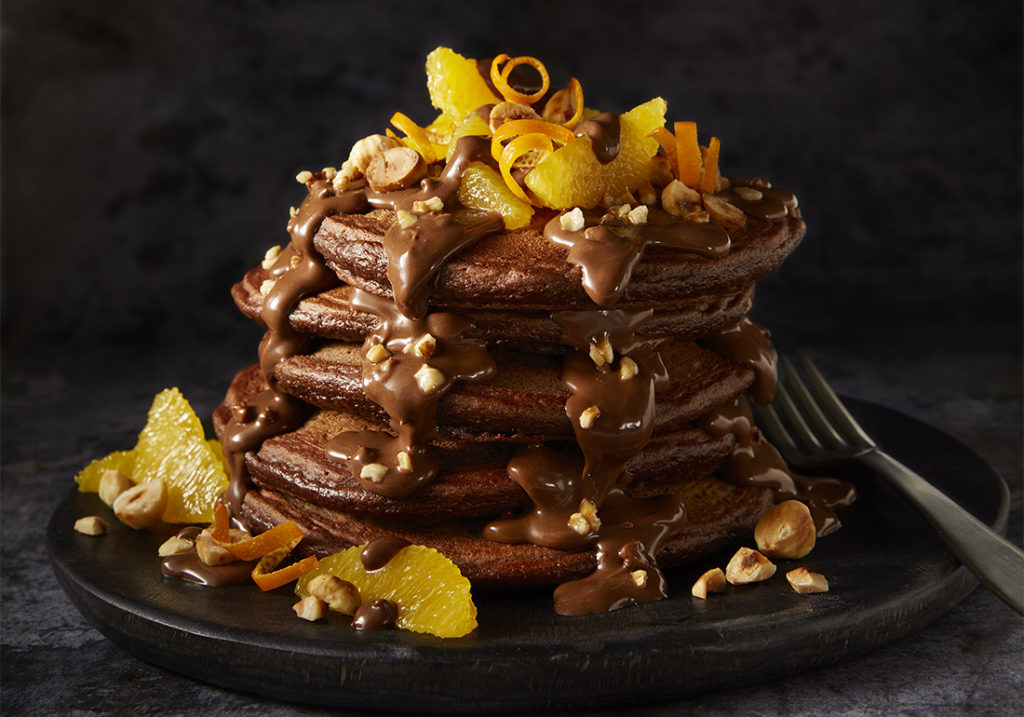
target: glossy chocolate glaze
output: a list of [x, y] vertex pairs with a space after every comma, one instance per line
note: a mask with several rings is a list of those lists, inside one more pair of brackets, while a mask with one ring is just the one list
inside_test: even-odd
[[[467, 316], [446, 312], [434, 312], [415, 319], [403, 313], [391, 302], [363, 291], [355, 291], [352, 302], [353, 308], [377, 316], [378, 328], [367, 337], [363, 347], [363, 389], [367, 396], [382, 407], [390, 418], [391, 433], [364, 431], [342, 433], [329, 441], [327, 451], [331, 458], [345, 463], [354, 477], [369, 491], [394, 498], [409, 495], [436, 476], [438, 463], [427, 442], [435, 436], [437, 404], [456, 381], [482, 381], [494, 375], [497, 368], [483, 341], [462, 335], [473, 325]], [[425, 368], [440, 371], [441, 382], [428, 393], [422, 389], [416, 376]], [[365, 358], [375, 345], [383, 346], [390, 356], [375, 363]], [[379, 464], [387, 468], [382, 478], [363, 477], [366, 465]], [[428, 356], [416, 351], [416, 345], [426, 337], [432, 338], [435, 344]], [[412, 466], [399, 467], [399, 455], [403, 451], [408, 457]]]
[[385, 599], [381, 598], [361, 605], [357, 609], [352, 621], [352, 627], [361, 630], [374, 630], [394, 627], [398, 616], [398, 607], [393, 603]]
[[633, 269], [640, 262], [646, 246], [665, 246], [709, 257], [721, 256], [730, 250], [731, 242], [728, 233], [717, 224], [694, 222], [676, 219], [659, 209], [651, 208], [647, 223], [635, 225], [612, 213], [599, 210], [584, 210], [585, 227], [577, 231], [563, 230], [559, 215], [546, 224], [544, 233], [549, 240], [569, 250], [568, 262], [582, 268], [584, 289], [589, 297], [601, 307], [611, 306], [625, 294]]
[[775, 393], [777, 377], [777, 352], [770, 338], [770, 331], [751, 322], [747, 317], [740, 322], [701, 341], [702, 345], [730, 359], [751, 367], [755, 373], [755, 381], [750, 390], [752, 399], [759, 404], [766, 404], [771, 401]]
[[[164, 576], [183, 578], [204, 585], [214, 587], [251, 582], [251, 574], [258, 561], [238, 561], [216, 566], [207, 565], [200, 560], [194, 546], [191, 550], [162, 558], [161, 571]], [[201, 530], [197, 527], [186, 527], [177, 533], [177, 537], [194, 543]]]
[[408, 541], [398, 536], [392, 535], [384, 535], [369, 541], [360, 554], [361, 565], [369, 572], [381, 569], [391, 561], [401, 550], [410, 545]]
[[742, 397], [711, 412], [702, 422], [702, 427], [714, 436], [733, 435], [736, 439], [735, 447], [720, 471], [721, 478], [738, 485], [753, 485], [771, 488], [778, 503], [793, 498], [804, 502], [809, 506], [819, 537], [838, 530], [841, 525], [834, 509], [850, 504], [857, 495], [852, 484], [841, 479], [802, 476], [791, 471], [777, 450], [765, 439], [756, 425], [746, 397]]
[[592, 118], [579, 123], [574, 130], [575, 136], [580, 137], [586, 136], [590, 138], [594, 154], [600, 163], [606, 164], [614, 159], [618, 155], [620, 148], [620, 128], [619, 115], [611, 112], [603, 112]]

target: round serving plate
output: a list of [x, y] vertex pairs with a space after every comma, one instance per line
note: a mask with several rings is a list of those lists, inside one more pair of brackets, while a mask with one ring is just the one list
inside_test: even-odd
[[[876, 477], [854, 468], [842, 473], [859, 487], [858, 501], [839, 512], [844, 528], [822, 540], [808, 557], [799, 561], [779, 560], [777, 575], [762, 584], [733, 587], [704, 601], [689, 596], [689, 586], [705, 569], [726, 564], [729, 554], [669, 572], [669, 599], [594, 616], [566, 617], [553, 613], [550, 592], [477, 596], [479, 627], [467, 637], [447, 640], [400, 631], [359, 632], [340, 614], [314, 624], [295, 618], [291, 586], [264, 594], [252, 585], [211, 588], [161, 576], [157, 548], [174, 529], [136, 533], [112, 518], [110, 532], [97, 538], [73, 532], [73, 521], [85, 515], [112, 516], [95, 495], [74, 493], [57, 508], [47, 529], [48, 547], [56, 576], [78, 610], [108, 638], [141, 659], [200, 680], [285, 701], [350, 708], [443, 712], [600, 707], [665, 700], [699, 692], [798, 673], [864, 652], [928, 624], [965, 597], [978, 584], [918, 514]], [[952, 437], [909, 416], [873, 404], [849, 399], [848, 406], [865, 428], [887, 450], [996, 530], [1005, 530], [1009, 500], [1005, 482], [978, 455]], [[828, 593], [809, 596], [792, 592], [783, 573], [799, 565], [824, 574], [831, 585]]]

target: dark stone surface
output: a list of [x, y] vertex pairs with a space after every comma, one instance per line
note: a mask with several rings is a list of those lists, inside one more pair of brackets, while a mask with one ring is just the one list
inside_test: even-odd
[[[763, 174], [797, 191], [810, 228], [808, 239], [787, 265], [760, 287], [755, 312], [783, 348], [806, 346], [839, 390], [910, 414], [955, 435], [980, 453], [1012, 486], [1010, 535], [1021, 541], [1021, 8], [1014, 2], [687, 3], [575, 4], [519, 2], [513, 8], [475, 3], [471, 12], [414, 3], [247, 2], [101, 3], [11, 0], [3, 4], [2, 185], [2, 575], [2, 708], [5, 714], [319, 714], [317, 710], [278, 704], [199, 684], [130, 658], [83, 621], [56, 585], [42, 544], [46, 520], [69, 488], [73, 473], [92, 458], [132, 444], [153, 394], [167, 385], [179, 385], [201, 414], [212, 411], [234, 371], [253, 360], [260, 331], [239, 316], [226, 291], [282, 234], [288, 206], [302, 197], [292, 178], [297, 170], [341, 163], [354, 139], [382, 128], [396, 109], [424, 122], [431, 118], [420, 66], [427, 50], [445, 43], [471, 56], [502, 52], [539, 55], [557, 79], [577, 74], [592, 106], [623, 110], [658, 93], [668, 99], [671, 118], [698, 120], [701, 137], [722, 137], [725, 172]], [[635, 713], [762, 714], [1007, 714], [1024, 712], [1022, 619], [980, 590], [929, 627], [858, 659], [775, 683], [711, 694]]]

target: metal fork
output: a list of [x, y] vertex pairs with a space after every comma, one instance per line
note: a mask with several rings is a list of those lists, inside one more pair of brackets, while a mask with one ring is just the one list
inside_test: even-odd
[[930, 522], [952, 551], [985, 586], [1019, 613], [1024, 614], [1024, 551], [997, 534], [954, 502], [923, 478], [881, 450], [875, 442], [857, 423], [807, 357], [801, 353], [797, 355], [807, 379], [806, 383], [788, 359], [780, 357], [778, 387], [773, 402], [763, 406], [755, 406], [758, 422], [768, 439], [795, 468], [815, 468], [851, 460], [864, 464], [883, 477]]

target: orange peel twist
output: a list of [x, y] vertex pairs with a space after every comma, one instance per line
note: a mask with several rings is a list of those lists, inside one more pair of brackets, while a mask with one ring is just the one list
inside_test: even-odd
[[409, 141], [415, 150], [421, 154], [429, 165], [437, 160], [433, 144], [427, 135], [425, 130], [406, 115], [397, 111], [390, 119], [390, 123], [406, 134]]
[[[549, 89], [550, 78], [544, 64], [539, 60], [531, 56], [522, 56], [511, 58], [505, 53], [501, 53], [492, 60], [490, 71], [490, 78], [494, 86], [506, 101], [527, 105], [531, 105], [543, 97]], [[513, 69], [522, 64], [530, 65], [540, 74], [542, 83], [540, 88], [537, 92], [530, 94], [525, 94], [516, 90], [510, 86], [508, 79]]]
[[547, 153], [553, 152], [553, 143], [547, 135], [539, 133], [532, 133], [518, 136], [506, 145], [502, 151], [499, 161], [499, 169], [503, 178], [510, 190], [519, 198], [529, 203], [535, 204], [511, 175], [511, 169], [516, 160], [529, 152], [537, 150]]
[[569, 89], [573, 100], [574, 112], [572, 116], [564, 124], [565, 127], [572, 129], [577, 125], [582, 115], [584, 107], [584, 101], [582, 87], [579, 81], [574, 77], [569, 80]]

